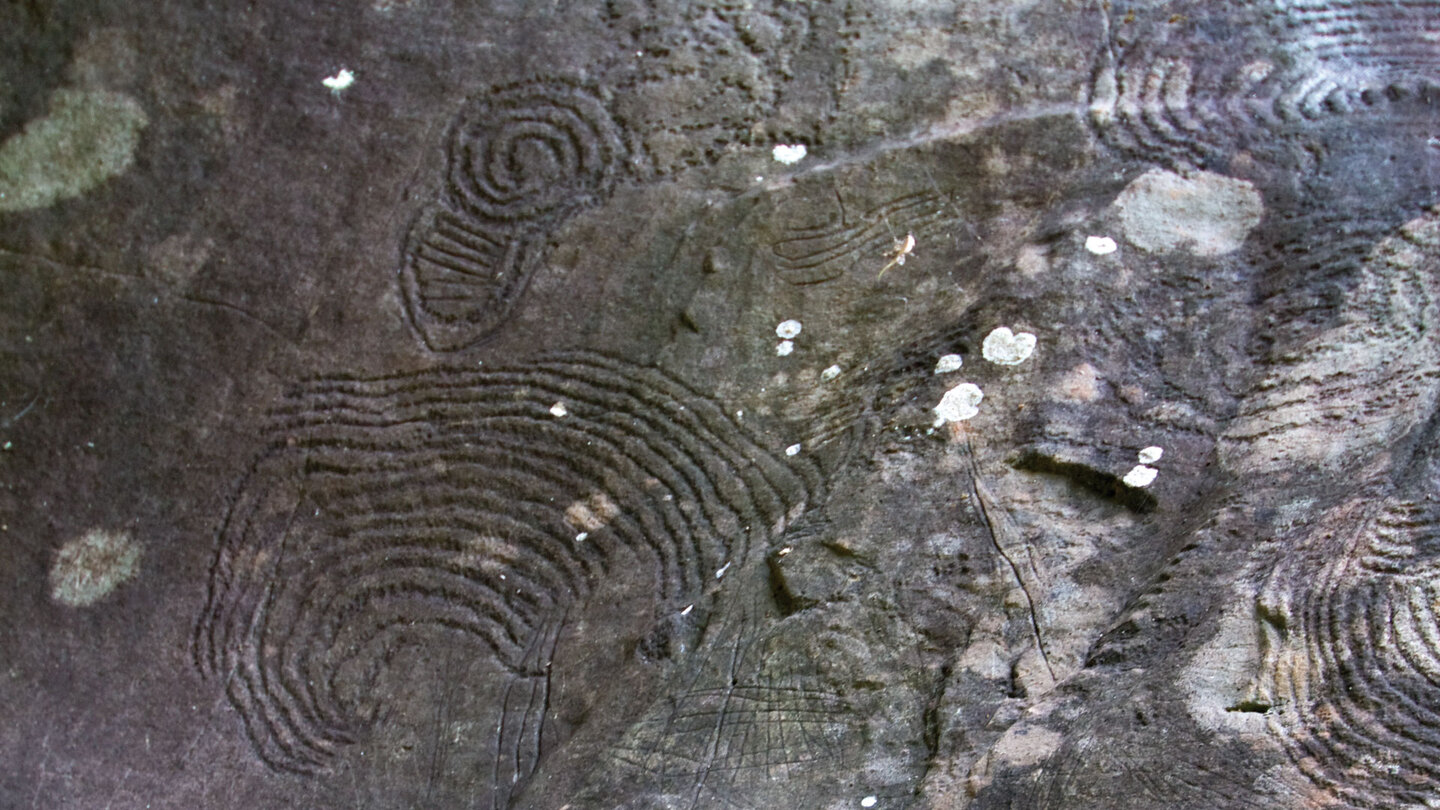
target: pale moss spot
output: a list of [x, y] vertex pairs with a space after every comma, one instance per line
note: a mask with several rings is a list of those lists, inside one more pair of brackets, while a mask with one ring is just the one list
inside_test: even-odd
[[110, 91], [67, 89], [57, 90], [51, 97], [49, 114], [30, 121], [22, 132], [0, 144], [0, 212], [28, 210], [47, 207], [59, 201], [80, 196], [106, 180], [127, 171], [133, 163], [141, 132], [149, 122], [141, 106], [128, 96]]

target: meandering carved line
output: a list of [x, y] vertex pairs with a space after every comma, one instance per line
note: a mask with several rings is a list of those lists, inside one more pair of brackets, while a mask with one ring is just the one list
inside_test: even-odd
[[[649, 560], [662, 601], [671, 607], [698, 601], [717, 568], [760, 551], [823, 492], [820, 469], [806, 456], [784, 458], [710, 401], [664, 373], [591, 353], [567, 353], [519, 366], [486, 371], [442, 369], [370, 378], [326, 377], [303, 384], [275, 409], [267, 447], [249, 473], [220, 533], [204, 612], [197, 626], [195, 651], [201, 671], [223, 680], [259, 757], [274, 768], [310, 774], [324, 769], [342, 746], [361, 738], [380, 708], [369, 692], [397, 643], [438, 634], [464, 639], [512, 673], [506, 704], [542, 705], [555, 631], [569, 607], [581, 602], [616, 560]], [[538, 720], [511, 717], [505, 709], [499, 767], [521, 780], [538, 758]], [[566, 416], [551, 413], [555, 402], [565, 403]]]

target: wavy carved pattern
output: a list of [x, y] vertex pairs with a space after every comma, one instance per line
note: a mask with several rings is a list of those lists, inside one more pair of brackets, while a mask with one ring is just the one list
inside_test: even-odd
[[810, 226], [787, 227], [781, 237], [770, 245], [770, 259], [781, 278], [792, 284], [801, 285], [828, 281], [841, 277], [856, 266], [871, 266], [877, 273], [895, 254], [895, 243], [911, 232], [920, 240], [954, 222], [954, 214], [948, 211], [948, 201], [938, 193], [916, 193], [895, 198], [858, 213], [847, 213], [842, 206], [836, 221]]
[[1440, 5], [1433, 0], [1273, 0], [1267, 3], [1237, 4], [1173, 3], [1159, 9], [1134, 3], [1118, 3], [1108, 12], [1109, 40], [1091, 84], [1090, 117], [1104, 141], [1120, 151], [1145, 160], [1180, 166], [1218, 165], [1238, 151], [1262, 146], [1331, 121], [1382, 120], [1388, 132], [1404, 132], [1426, 143], [1440, 98], [1440, 52], [1433, 43], [1440, 30]]
[[1345, 525], [1360, 522], [1361, 528], [1347, 536], [1348, 547], [1314, 572], [1292, 567], [1283, 569], [1260, 600], [1269, 640], [1262, 685], [1272, 706], [1271, 725], [1303, 772], [1353, 806], [1372, 808], [1428, 805], [1440, 789], [1440, 598], [1440, 514], [1433, 496], [1423, 500], [1387, 498], [1365, 514], [1352, 511], [1334, 516]]
[[276, 769], [305, 773], [323, 771], [341, 747], [360, 738], [382, 714], [369, 691], [396, 645], [438, 634], [470, 643], [512, 674], [503, 703], [496, 780], [519, 785], [536, 764], [551, 654], [564, 617], [616, 563], [650, 565], [662, 604], [675, 609], [700, 600], [715, 571], [730, 562], [745, 563], [822, 495], [821, 473], [806, 455], [787, 459], [704, 397], [664, 373], [591, 353], [567, 353], [496, 371], [442, 369], [370, 378], [324, 377], [303, 384], [275, 408], [265, 450], [253, 465], [221, 530], [194, 652], [202, 672], [222, 680], [260, 758]]

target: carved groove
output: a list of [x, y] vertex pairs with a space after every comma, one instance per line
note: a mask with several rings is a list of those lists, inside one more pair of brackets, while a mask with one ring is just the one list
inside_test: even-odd
[[[1258, 606], [1267, 638], [1258, 705], [1272, 706], [1271, 725], [1301, 770], [1352, 807], [1422, 806], [1440, 790], [1440, 624], [1440, 509], [1431, 490], [1419, 495], [1377, 497], [1362, 490], [1359, 498], [1319, 520], [1310, 539], [1275, 572]], [[1276, 371], [1261, 385], [1228, 437], [1246, 447], [1255, 470], [1297, 470], [1311, 465], [1363, 469], [1369, 452], [1433, 455], [1433, 415], [1440, 400], [1440, 347], [1436, 338], [1440, 309], [1435, 280], [1440, 251], [1440, 219], [1432, 214], [1409, 223], [1373, 250], [1338, 322], [1301, 345], [1283, 346], [1276, 353]], [[1421, 486], [1434, 487], [1435, 474], [1420, 475]]]
[[1262, 598], [1262, 615], [1269, 617], [1272, 646], [1267, 659], [1268, 704], [1277, 707], [1270, 720], [1299, 767], [1316, 782], [1339, 794], [1350, 807], [1424, 806], [1440, 789], [1440, 619], [1440, 560], [1435, 555], [1440, 516], [1433, 501], [1419, 502], [1391, 498], [1382, 503], [1353, 539], [1351, 549], [1313, 575], [1279, 578]]
[[449, 351], [472, 345], [493, 333], [512, 315], [535, 269], [545, 236], [572, 214], [601, 202], [633, 172], [639, 152], [631, 148], [623, 130], [593, 93], [569, 83], [537, 81], [493, 89], [464, 106], [453, 123], [447, 145], [443, 187], [437, 199], [423, 210], [411, 227], [402, 253], [400, 276], [410, 322], [432, 350]]
[[[203, 673], [222, 678], [259, 756], [273, 768], [310, 774], [324, 769], [342, 745], [355, 741], [381, 716], [369, 690], [385, 668], [388, 650], [438, 634], [463, 639], [510, 671], [497, 764], [505, 789], [527, 776], [539, 755], [539, 711], [543, 712], [551, 649], [564, 615], [618, 559], [649, 561], [663, 605], [696, 603], [718, 567], [765, 553], [769, 540], [820, 496], [820, 472], [808, 457], [784, 458], [727, 416], [724, 410], [663, 373], [590, 353], [556, 354], [526, 366], [483, 371], [442, 369], [372, 378], [328, 377], [305, 383], [274, 410], [267, 448], [253, 466], [222, 528], [194, 650]], [[556, 401], [565, 404], [565, 417], [550, 413]]]
[[[1436, 388], [1440, 378], [1440, 295], [1435, 279], [1440, 271], [1440, 218], [1432, 212], [1409, 223], [1373, 247], [1361, 262], [1345, 256], [1346, 267], [1358, 265], [1349, 284], [1335, 289], [1332, 302], [1298, 299], [1284, 302], [1291, 311], [1331, 312], [1330, 323], [1305, 324], [1300, 316], [1280, 330], [1271, 354], [1272, 370], [1243, 405], [1225, 438], [1241, 446], [1255, 469], [1350, 463], [1360, 458], [1355, 454], [1367, 447], [1388, 447], [1414, 429], [1440, 400]], [[1358, 252], [1358, 245], [1343, 236], [1336, 241], [1348, 254]], [[1347, 424], [1344, 431], [1335, 430], [1341, 419]], [[1331, 252], [1333, 262], [1342, 254]]]
[[[1362, 117], [1378, 119], [1424, 141], [1434, 117], [1434, 105], [1440, 85], [1440, 58], [1432, 44], [1440, 28], [1435, 1], [1381, 2], [1374, 0], [1278, 0], [1272, 3], [1235, 7], [1233, 20], [1210, 4], [1172, 4], [1157, 12], [1132, 4], [1118, 4], [1109, 12], [1110, 41], [1093, 77], [1090, 96], [1090, 119], [1104, 140], [1119, 151], [1145, 160], [1180, 166], [1213, 166], [1234, 154], [1332, 120]], [[1267, 42], [1279, 41], [1279, 52], [1270, 44], [1258, 48], [1244, 33], [1230, 32], [1231, 39], [1212, 39], [1217, 26], [1271, 30]]]
[[912, 232], [919, 240], [954, 220], [946, 209], [947, 201], [940, 194], [918, 193], [900, 197], [870, 209], [853, 218], [842, 211], [838, 223], [786, 229], [787, 235], [771, 244], [771, 251], [776, 270], [785, 281], [798, 286], [832, 280], [845, 274], [857, 265], [872, 265], [877, 272], [894, 255], [894, 242]]

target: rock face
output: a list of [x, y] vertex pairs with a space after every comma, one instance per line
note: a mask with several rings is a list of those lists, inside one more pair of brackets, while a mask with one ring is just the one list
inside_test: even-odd
[[0, 659], [0, 807], [627, 808], [1376, 808], [1440, 806], [1440, 100], [1440, 1], [1278, 0], [1271, 2], [594, 2], [535, 5], [386, 0], [340, 3], [109, 4], [79, 1], [0, 9], [0, 573]]

